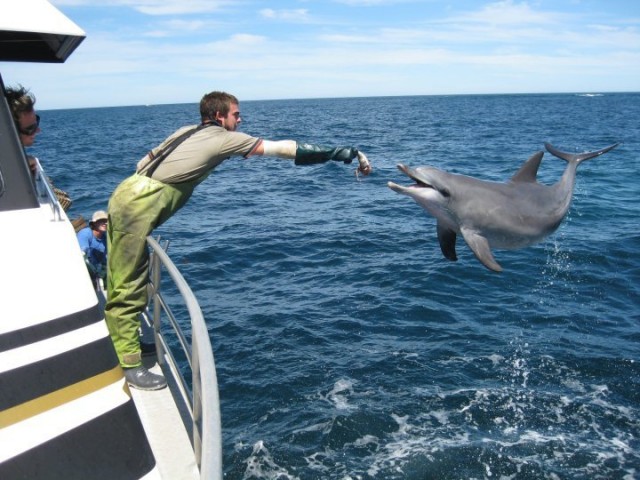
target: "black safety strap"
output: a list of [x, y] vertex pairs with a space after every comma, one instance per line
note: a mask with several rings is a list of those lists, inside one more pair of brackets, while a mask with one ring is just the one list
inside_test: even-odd
[[150, 151], [147, 156], [151, 159], [145, 166], [141, 168], [141, 172], [145, 170], [144, 175], [150, 178], [162, 162], [182, 143], [188, 138], [202, 129], [212, 125], [217, 125], [217, 123], [208, 123], [204, 124], [201, 124], [195, 128], [188, 130], [176, 138], [155, 155]]

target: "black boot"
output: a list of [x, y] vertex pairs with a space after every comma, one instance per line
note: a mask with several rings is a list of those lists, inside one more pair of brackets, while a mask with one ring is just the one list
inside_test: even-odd
[[150, 343], [140, 342], [141, 351], [141, 355], [144, 356], [151, 356], [156, 354], [156, 347], [154, 343]]
[[166, 379], [162, 375], [158, 375], [151, 372], [144, 366], [137, 366], [139, 367], [128, 368], [124, 368], [125, 377], [130, 386], [142, 390], [158, 390], [166, 387], [167, 385]]

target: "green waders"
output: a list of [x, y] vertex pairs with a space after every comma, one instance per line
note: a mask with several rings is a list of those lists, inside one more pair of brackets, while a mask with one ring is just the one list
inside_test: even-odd
[[108, 296], [104, 314], [121, 366], [130, 368], [142, 365], [139, 340], [140, 316], [146, 306], [148, 299], [147, 287], [148, 283], [149, 254], [146, 239], [153, 229], [162, 224], [184, 205], [191, 195], [195, 187], [201, 180], [173, 185], [165, 184], [142, 175], [135, 174], [122, 182], [115, 190], [109, 202], [108, 213], [109, 218], [107, 236], [108, 251], [107, 280]]

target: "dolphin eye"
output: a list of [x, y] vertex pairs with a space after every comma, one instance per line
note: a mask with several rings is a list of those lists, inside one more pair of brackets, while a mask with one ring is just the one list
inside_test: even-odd
[[440, 192], [444, 197], [448, 198], [450, 197], [450, 193], [447, 189], [444, 189], [440, 190]]

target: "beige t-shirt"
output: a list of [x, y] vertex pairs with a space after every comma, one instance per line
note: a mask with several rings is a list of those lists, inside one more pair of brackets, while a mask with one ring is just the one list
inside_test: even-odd
[[[205, 177], [216, 167], [231, 156], [242, 156], [246, 158], [251, 155], [262, 141], [260, 138], [253, 137], [245, 133], [228, 131], [218, 125], [211, 125], [193, 134], [184, 141], [160, 163], [152, 175], [153, 179], [169, 184], [186, 182]], [[162, 148], [187, 130], [195, 128], [195, 126], [186, 126], [176, 131], [158, 146], [151, 151], [155, 157]], [[145, 155], [138, 164], [137, 173], [145, 174], [149, 161], [149, 155]]]

